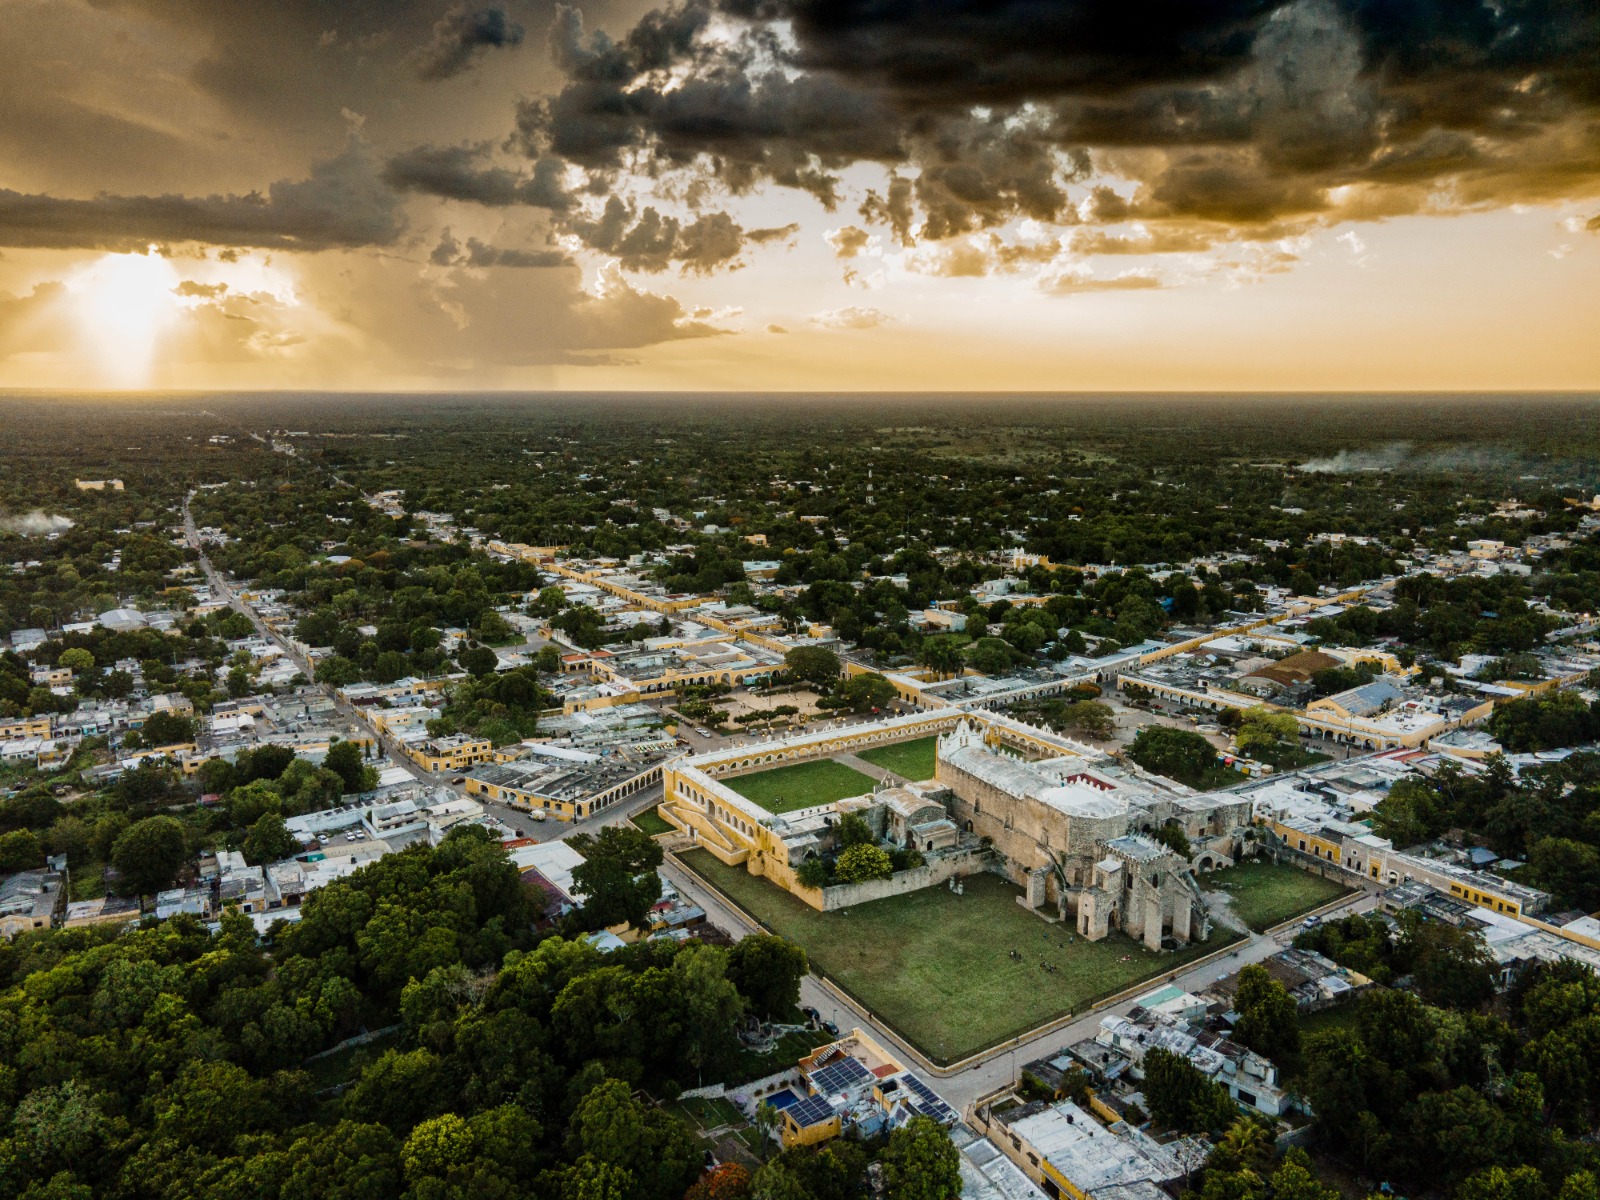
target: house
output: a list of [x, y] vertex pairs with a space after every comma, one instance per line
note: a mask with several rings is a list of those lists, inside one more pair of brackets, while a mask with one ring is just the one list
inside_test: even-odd
[[432, 774], [464, 771], [475, 765], [490, 761], [493, 757], [493, 744], [489, 739], [457, 734], [448, 737], [427, 739], [406, 745], [406, 752], [416, 763]]
[[1121, 1120], [1108, 1126], [1071, 1100], [1051, 1102], [1034, 1102], [990, 1117], [989, 1139], [1053, 1200], [1065, 1196], [1077, 1200], [1098, 1200], [1124, 1188], [1123, 1196], [1158, 1196], [1161, 1188], [1183, 1178], [1204, 1160], [1206, 1145], [1189, 1138], [1161, 1144]]
[[18, 872], [0, 881], [0, 936], [8, 940], [23, 932], [48, 928], [65, 912], [64, 875], [59, 871], [42, 869]]
[[75, 928], [100, 924], [128, 924], [138, 921], [141, 915], [138, 902], [131, 898], [107, 896], [88, 900], [67, 903], [63, 928]]
[[799, 1087], [782, 1089], [766, 1100], [781, 1113], [778, 1132], [785, 1148], [816, 1144], [839, 1135], [848, 1127], [869, 1135], [898, 1128], [917, 1115], [925, 1116], [948, 1128], [957, 1124], [958, 1115], [924, 1080], [904, 1068], [882, 1045], [858, 1028], [849, 1034], [802, 1057], [798, 1062]]
[[1203, 1074], [1224, 1086], [1235, 1101], [1269, 1116], [1278, 1117], [1290, 1107], [1287, 1091], [1281, 1084], [1277, 1066], [1267, 1058], [1207, 1030], [1176, 1019], [1136, 1007], [1125, 1017], [1110, 1015], [1103, 1018], [1094, 1040], [1130, 1060], [1136, 1070], [1150, 1050], [1161, 1049], [1190, 1060]]

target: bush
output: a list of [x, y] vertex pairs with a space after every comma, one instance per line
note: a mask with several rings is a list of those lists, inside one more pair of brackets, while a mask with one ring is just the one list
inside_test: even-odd
[[893, 866], [888, 852], [876, 845], [860, 844], [848, 848], [839, 855], [835, 864], [835, 874], [841, 883], [856, 883], [891, 877]]

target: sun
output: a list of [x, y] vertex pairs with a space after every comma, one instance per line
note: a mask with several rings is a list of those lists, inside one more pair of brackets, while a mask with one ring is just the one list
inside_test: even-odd
[[149, 384], [161, 342], [175, 327], [183, 309], [175, 289], [180, 279], [172, 265], [157, 253], [108, 254], [82, 268], [67, 281], [84, 351], [97, 364], [103, 380], [119, 388], [138, 388]]

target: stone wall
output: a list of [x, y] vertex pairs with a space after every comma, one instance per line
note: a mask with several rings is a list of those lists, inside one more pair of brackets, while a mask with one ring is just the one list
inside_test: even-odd
[[[988, 850], [978, 847], [941, 854], [920, 867], [898, 872], [889, 878], [854, 884], [841, 884], [828, 887], [817, 893], [808, 888], [794, 892], [802, 899], [823, 911], [833, 911], [945, 884], [953, 877], [977, 874], [989, 869], [992, 857]], [[820, 905], [813, 901], [812, 895], [819, 895]]]

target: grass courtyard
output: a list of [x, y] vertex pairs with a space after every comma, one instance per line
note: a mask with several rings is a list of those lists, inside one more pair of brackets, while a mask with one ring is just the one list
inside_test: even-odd
[[658, 836], [675, 832], [675, 827], [659, 814], [659, 805], [653, 805], [631, 818], [631, 823], [640, 830], [652, 836]]
[[1291, 866], [1262, 861], [1247, 861], [1230, 868], [1210, 873], [1199, 879], [1204, 890], [1225, 892], [1232, 897], [1232, 912], [1251, 929], [1259, 932], [1321, 906], [1354, 890], [1340, 883]]
[[1207, 943], [1174, 953], [1156, 954], [1120, 934], [1097, 943], [1084, 941], [1066, 928], [1044, 922], [1015, 903], [1019, 890], [998, 877], [983, 873], [967, 878], [963, 897], [939, 886], [833, 913], [818, 912], [767, 881], [720, 862], [704, 850], [692, 850], [678, 857], [765, 926], [804, 947], [814, 965], [936, 1061], [954, 1061], [1070, 1012], [1081, 1012], [1098, 999], [1168, 973], [1238, 937], [1218, 926]]
[[858, 758], [889, 771], [903, 779], [910, 781], [928, 780], [934, 778], [937, 736], [923, 738], [879, 747], [859, 752]]
[[720, 780], [725, 786], [775, 814], [826, 804], [871, 792], [874, 785], [872, 778], [846, 765], [825, 759], [807, 762]]

